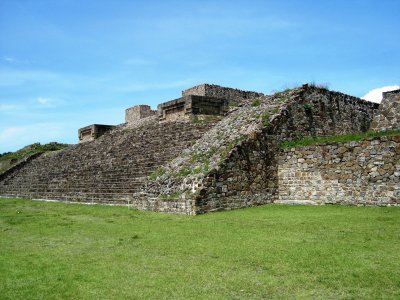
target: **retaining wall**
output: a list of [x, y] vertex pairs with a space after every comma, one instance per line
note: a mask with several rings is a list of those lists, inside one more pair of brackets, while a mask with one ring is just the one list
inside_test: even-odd
[[302, 147], [284, 150], [279, 158], [278, 171], [279, 194], [277, 203], [292, 203], [309, 201], [316, 204], [331, 204], [338, 203], [358, 205], [377, 205], [381, 206], [394, 205], [400, 205], [400, 136], [369, 139], [365, 141]]

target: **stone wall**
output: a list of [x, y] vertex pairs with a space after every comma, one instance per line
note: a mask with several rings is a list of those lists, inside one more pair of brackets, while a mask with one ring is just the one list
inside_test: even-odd
[[168, 121], [170, 122], [178, 120], [188, 120], [189, 116], [187, 114], [185, 105], [186, 101], [185, 97], [182, 97], [177, 99], [162, 103], [157, 106], [157, 114], [160, 121]]
[[128, 123], [135, 123], [142, 119], [150, 117], [155, 115], [156, 111], [151, 110], [151, 107], [147, 105], [138, 105], [129, 108], [125, 110], [125, 122]]
[[224, 99], [209, 97], [193, 95], [186, 95], [184, 97], [166, 102], [158, 105], [157, 110], [158, 117], [160, 121], [190, 120], [196, 115], [224, 115], [228, 110], [228, 101]]
[[196, 212], [201, 213], [214, 210], [231, 209], [273, 202], [278, 199], [278, 162], [279, 144], [284, 141], [300, 138], [306, 136], [324, 136], [362, 132], [368, 130], [371, 121], [378, 108], [376, 104], [343, 94], [305, 85], [294, 92], [278, 96], [274, 101], [283, 103], [275, 116], [271, 116], [268, 122], [264, 122], [261, 129], [248, 136], [246, 140], [240, 142], [220, 164], [218, 169], [208, 174], [196, 200]]
[[[218, 210], [231, 209], [274, 202], [279, 199], [279, 146], [282, 141], [297, 139], [307, 136], [321, 136], [363, 132], [368, 130], [372, 119], [377, 111], [378, 105], [350, 96], [307, 85], [268, 96], [256, 93], [232, 90], [230, 95], [224, 87], [205, 85], [191, 90], [195, 93], [201, 93], [204, 88], [204, 95], [185, 94], [182, 98], [161, 104], [158, 108], [158, 119], [154, 116], [146, 117], [134, 126], [130, 123], [114, 128], [92, 142], [72, 146], [60, 152], [42, 156], [32, 160], [21, 168], [13, 170], [0, 180], [0, 195], [4, 196], [43, 199], [55, 199], [63, 201], [117, 204], [126, 204], [139, 209], [189, 214], [195, 214]], [[225, 115], [223, 119], [217, 122], [222, 117], [212, 118], [206, 122], [188, 122], [191, 116], [205, 114]], [[220, 89], [229, 97], [242, 97], [241, 105], [229, 108], [230, 99], [221, 98]], [[172, 122], [186, 117], [186, 122]], [[171, 122], [165, 123], [160, 121], [167, 120]]]
[[279, 157], [278, 172], [279, 192], [278, 203], [302, 203], [306, 202], [318, 204], [334, 204], [338, 203], [360, 205], [400, 205], [400, 136], [369, 139], [364, 141], [303, 147], [285, 150]]
[[92, 141], [98, 138], [108, 131], [109, 131], [116, 127], [112, 125], [93, 124], [79, 129], [78, 131], [78, 135], [79, 143], [87, 142]]
[[379, 131], [392, 130], [400, 129], [400, 89], [393, 91], [383, 93], [383, 99], [380, 105], [378, 115], [374, 119], [371, 125], [371, 130]]
[[186, 90], [182, 91], [182, 96], [194, 95], [218, 98], [231, 100], [230, 103], [236, 103], [241, 102], [238, 100], [249, 99], [253, 99], [258, 98], [264, 96], [264, 94], [256, 92], [250, 91], [244, 91], [237, 89], [223, 87], [216, 85], [204, 84], [199, 85]]
[[297, 139], [306, 136], [326, 136], [366, 131], [378, 107], [376, 104], [343, 94], [305, 85], [306, 86], [269, 96], [264, 96], [255, 101], [247, 101], [241, 106], [232, 109], [228, 115], [201, 138], [193, 146], [163, 168], [162, 175], [152, 182], [147, 182], [142, 191], [145, 197], [161, 199], [166, 196], [171, 196], [176, 201], [187, 201], [193, 199], [195, 204], [194, 210], [195, 214], [213, 211], [258, 205], [272, 202], [278, 198], [278, 162], [279, 144], [283, 141]]

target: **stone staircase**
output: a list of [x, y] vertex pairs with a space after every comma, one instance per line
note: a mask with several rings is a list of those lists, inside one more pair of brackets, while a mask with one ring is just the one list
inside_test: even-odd
[[205, 124], [195, 124], [179, 122], [169, 123], [160, 123], [156, 122], [135, 128], [120, 126], [94, 141], [71, 146], [59, 152], [39, 156], [26, 163], [22, 167], [11, 170], [0, 179], [0, 196], [69, 201], [74, 202], [113, 204], [127, 204], [132, 198], [133, 193], [137, 192], [146, 180], [148, 175], [167, 162], [180, 155], [182, 151], [190, 146], [215, 124], [211, 123]]

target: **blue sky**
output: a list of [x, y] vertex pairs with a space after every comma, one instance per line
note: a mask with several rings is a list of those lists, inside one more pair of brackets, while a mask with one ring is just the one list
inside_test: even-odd
[[361, 97], [375, 88], [400, 84], [400, 43], [398, 38], [400, 26], [400, 0], [294, 1], [217, 1], [142, 1], [22, 0], [0, 0], [0, 152], [13, 151], [33, 142], [57, 142], [77, 143], [77, 129], [93, 123], [116, 124], [124, 122], [124, 109], [139, 104], [147, 104], [155, 108], [158, 103], [179, 97], [182, 90], [201, 83], [210, 83], [266, 93], [309, 82], [326, 83], [330, 89]]

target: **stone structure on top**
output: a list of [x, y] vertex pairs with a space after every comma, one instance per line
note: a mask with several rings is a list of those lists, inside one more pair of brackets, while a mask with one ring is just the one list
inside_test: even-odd
[[377, 116], [375, 116], [371, 125], [371, 130], [378, 131], [393, 130], [400, 129], [400, 89], [392, 91], [386, 92], [383, 93], [383, 99], [379, 107], [379, 112]]
[[183, 91], [182, 92], [182, 97], [177, 99], [166, 102], [158, 105], [157, 111], [159, 120], [162, 121], [190, 120], [193, 116], [204, 115], [218, 115], [223, 116], [229, 111], [229, 105], [238, 105], [245, 99], [252, 99], [262, 97], [262, 93], [253, 92], [223, 87], [216, 85], [202, 84]]
[[142, 119], [150, 117], [155, 115], [156, 111], [151, 110], [151, 107], [147, 105], [138, 105], [129, 108], [125, 110], [125, 122], [128, 123], [135, 123]]
[[78, 132], [79, 143], [92, 141], [98, 138], [108, 131], [109, 131], [116, 127], [112, 125], [95, 124], [93, 124], [79, 129]]

